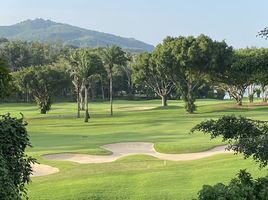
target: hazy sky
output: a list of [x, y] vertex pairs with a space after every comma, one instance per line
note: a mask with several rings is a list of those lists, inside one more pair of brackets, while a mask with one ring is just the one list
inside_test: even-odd
[[191, 35], [206, 34], [217, 40], [221, 40], [225, 39], [227, 43], [237, 48], [251, 46], [268, 47], [268, 41], [261, 38], [256, 38], [256, 33], [268, 25], [268, 0], [1, 0], [0, 15], [0, 25], [10, 25], [26, 19], [42, 18], [46, 19], [50, 19], [57, 22], [62, 22], [90, 29], [114, 34], [126, 37], [132, 37], [154, 45], [162, 41], [164, 37], [168, 36]]

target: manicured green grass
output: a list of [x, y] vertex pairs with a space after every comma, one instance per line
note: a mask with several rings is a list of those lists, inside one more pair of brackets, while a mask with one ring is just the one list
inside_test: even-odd
[[232, 101], [201, 100], [197, 101], [198, 109], [195, 115], [185, 114], [182, 101], [170, 101], [168, 109], [159, 107], [160, 101], [154, 100], [152, 101], [115, 101], [115, 116], [109, 117], [109, 102], [90, 104], [91, 118], [89, 123], [84, 123], [82, 119], [76, 119], [76, 103], [60, 103], [54, 104], [51, 111], [46, 115], [41, 115], [34, 104], [0, 104], [0, 114], [9, 112], [16, 116], [22, 112], [29, 123], [28, 127], [33, 148], [27, 150], [28, 154], [38, 158], [39, 162], [58, 167], [61, 172], [50, 176], [34, 178], [29, 188], [30, 199], [121, 199], [190, 199], [196, 197], [197, 192], [203, 184], [212, 184], [218, 182], [227, 182], [237, 173], [240, 168], [246, 168], [257, 176], [265, 174], [265, 170], [259, 171], [257, 166], [252, 160], [243, 160], [242, 156], [224, 155], [219, 155], [195, 161], [175, 162], [166, 162], [147, 156], [131, 156], [112, 163], [98, 164], [78, 164], [70, 162], [62, 162], [45, 160], [40, 156], [47, 153], [74, 152], [96, 154], [110, 154], [99, 146], [109, 143], [134, 141], [143, 142], [153, 142], [157, 151], [168, 153], [177, 153], [196, 152], [206, 150], [221, 144], [221, 139], [211, 140], [208, 135], [198, 134], [189, 134], [189, 130], [196, 124], [206, 119], [217, 118], [226, 114], [242, 115], [256, 119], [267, 120], [268, 106], [262, 105], [251, 106], [247, 104], [242, 108], [236, 107]]

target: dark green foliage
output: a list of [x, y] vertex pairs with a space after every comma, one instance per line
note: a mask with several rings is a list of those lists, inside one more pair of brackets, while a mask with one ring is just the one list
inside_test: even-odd
[[[221, 66], [213, 69], [209, 72], [211, 80], [213, 81], [215, 85], [229, 93], [230, 96], [236, 100], [237, 105], [241, 106], [242, 102], [243, 96], [247, 87], [252, 84], [258, 84], [264, 87], [268, 84], [267, 78], [268, 64], [268, 58], [267, 60], [268, 51], [264, 49], [247, 48], [245, 49], [240, 49], [235, 51], [231, 64], [226, 66]], [[253, 93], [249, 94], [250, 102], [253, 102]]]
[[268, 27], [266, 27], [258, 33], [258, 35], [266, 39], [268, 39]]
[[12, 200], [21, 199], [26, 196], [26, 192], [25, 184], [29, 183], [30, 179], [30, 175], [32, 171], [31, 167], [31, 163], [35, 163], [35, 159], [29, 157], [24, 153], [26, 148], [31, 146], [25, 126], [27, 125], [22, 119], [13, 118], [9, 115], [2, 115], [0, 119], [0, 182], [0, 195], [1, 199], [6, 200]]
[[9, 94], [11, 86], [10, 83], [12, 79], [12, 78], [9, 72], [8, 68], [7, 63], [4, 59], [0, 58], [0, 98], [4, 98], [5, 97]]
[[158, 57], [157, 57], [156, 53], [151, 54], [147, 53], [142, 53], [144, 54], [141, 54], [136, 58], [135, 63], [133, 66], [133, 71], [134, 71], [133, 75], [135, 83], [143, 85], [149, 88], [156, 94], [160, 97], [162, 98], [162, 106], [167, 106], [167, 99], [171, 92], [174, 86], [171, 80], [167, 78], [166, 74], [165, 73], [165, 68], [157, 62]]
[[208, 185], [204, 185], [201, 191], [199, 191], [198, 196], [198, 200], [267, 200], [268, 198], [268, 176], [254, 180], [253, 179], [250, 173], [246, 172], [245, 170], [241, 170], [238, 175], [237, 178], [232, 179], [230, 183], [227, 185], [220, 183], [217, 184], [213, 186]]
[[190, 36], [188, 37], [182, 37], [182, 36], [173, 38], [171, 37], [167, 37], [162, 44], [158, 45], [155, 51], [157, 55], [158, 59], [158, 64], [164, 68], [165, 74], [174, 84], [179, 90], [185, 103], [185, 108], [188, 113], [192, 113], [195, 111], [196, 107], [194, 103], [198, 89], [201, 86], [211, 70], [223, 67], [229, 66], [232, 56], [233, 52], [232, 48], [227, 45], [224, 41], [222, 42], [213, 41], [212, 39], [205, 35], [201, 35], [197, 37]]
[[54, 44], [49, 43], [29, 42], [17, 40], [14, 41], [6, 42], [1, 45], [0, 48], [0, 56], [4, 57], [7, 61], [10, 69], [13, 71], [15, 71], [25, 67], [40, 65], [45, 65], [50, 64], [57, 61], [58, 58], [69, 50], [68, 49], [67, 47], [63, 47], [60, 43], [52, 43]]
[[[209, 120], [202, 122], [194, 127], [190, 132], [201, 131], [212, 136], [210, 138], [222, 137], [224, 141], [228, 141], [229, 145], [228, 148], [238, 153], [243, 153], [245, 158], [251, 157], [260, 164], [260, 167], [265, 167], [268, 163], [268, 122], [249, 119], [244, 117], [224, 116], [216, 120]], [[241, 170], [237, 178], [232, 180], [228, 186], [221, 183], [211, 186], [205, 185], [198, 195], [199, 200], [268, 200], [268, 176], [254, 180], [252, 179], [251, 175], [244, 170]]]
[[253, 155], [253, 159], [259, 162], [261, 167], [265, 167], [268, 162], [268, 121], [259, 121], [250, 119], [243, 117], [228, 116], [224, 116], [219, 119], [215, 120], [209, 120], [202, 122], [194, 127], [190, 132], [201, 131], [212, 136], [210, 138], [222, 137], [224, 141], [228, 141], [230, 145], [229, 144], [229, 148], [239, 153], [243, 153], [246, 159], [247, 158]]
[[66, 24], [58, 23], [48, 20], [38, 19], [33, 20], [27, 20], [17, 24], [10, 26], [0, 26], [0, 37], [5, 37], [11, 40], [17, 39], [29, 41], [33, 41], [46, 42], [50, 41], [54, 42], [57, 41], [61, 41], [65, 44], [70, 46], [70, 45], [78, 47], [105, 47], [109, 46], [114, 45], [120, 46], [121, 48], [136, 52], [147, 51], [152, 51], [154, 48], [154, 46], [131, 38], [125, 38], [113, 35], [85, 29], [73, 26]]
[[221, 100], [223, 100], [225, 96], [225, 91], [220, 89], [215, 90], [218, 92], [215, 94], [215, 98]]
[[251, 51], [255, 58], [255, 63], [254, 70], [252, 74], [252, 76], [253, 82], [258, 83], [256, 84], [260, 85], [260, 91], [263, 95], [262, 96], [264, 102], [268, 101], [267, 100], [267, 95], [268, 77], [268, 49], [261, 48], [259, 49], [252, 49]]
[[124, 51], [118, 46], [113, 45], [113, 46], [105, 48], [101, 50], [101, 56], [108, 75], [110, 83], [109, 82], [110, 101], [110, 111], [111, 117], [113, 114], [113, 78], [114, 72], [116, 67], [121, 67], [127, 65], [128, 58], [125, 51]]
[[[96, 49], [77, 49], [72, 52], [72, 53], [69, 60], [70, 65], [68, 71], [73, 80], [72, 81], [73, 84], [77, 93], [77, 101], [78, 105], [77, 116], [79, 119], [80, 115], [80, 109], [84, 110], [84, 105], [86, 105], [85, 122], [89, 122], [88, 121], [90, 117], [88, 107], [88, 96], [89, 88], [92, 88], [96, 79], [99, 79], [105, 70], [103, 64], [103, 63], [100, 57], [97, 53]], [[80, 105], [80, 104], [85, 104], [81, 106]], [[84, 97], [83, 94], [83, 90], [84, 92]]]
[[69, 81], [66, 75], [60, 69], [56, 69], [52, 66], [34, 66], [32, 67], [24, 68], [16, 72], [12, 73], [14, 79], [14, 83], [20, 91], [25, 93], [29, 92], [33, 97], [40, 109], [40, 112], [43, 114], [50, 110], [51, 105], [52, 101], [52, 97], [62, 88], [64, 88], [65, 84], [68, 84]]
[[5, 160], [1, 154], [0, 155], [0, 193], [1, 199], [10, 200], [15, 200], [20, 199], [20, 196], [17, 188], [16, 187], [16, 186], [11, 178], [8, 165], [6, 160]]
[[255, 92], [257, 96], [257, 98], [260, 98], [261, 90], [260, 89], [256, 89]]

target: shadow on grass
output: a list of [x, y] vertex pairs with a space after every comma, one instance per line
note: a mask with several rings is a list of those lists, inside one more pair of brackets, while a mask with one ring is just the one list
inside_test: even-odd
[[203, 109], [199, 112], [198, 112], [199, 114], [214, 113], [239, 113], [244, 112], [259, 111], [263, 111], [267, 112], [268, 110], [268, 104], [251, 104], [253, 105], [248, 104], [241, 106], [240, 106], [233, 104], [227, 104], [223, 105], [221, 104], [217, 104], [215, 105], [211, 105], [209, 108], [209, 110], [205, 111]]

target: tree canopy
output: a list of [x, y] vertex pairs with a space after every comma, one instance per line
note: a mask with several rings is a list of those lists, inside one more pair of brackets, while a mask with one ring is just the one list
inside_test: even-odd
[[113, 75], [114, 67], [119, 66], [123, 66], [127, 64], [128, 59], [125, 52], [119, 47], [114, 45], [113, 46], [105, 48], [102, 49], [101, 53], [104, 65], [106, 69], [110, 82], [110, 89], [109, 87], [110, 95], [110, 111], [111, 117], [113, 114]]
[[222, 42], [213, 41], [212, 39], [205, 35], [201, 35], [197, 37], [190, 36], [188, 37], [183, 37], [181, 36], [176, 38], [168, 37], [164, 40], [163, 44], [158, 45], [155, 51], [158, 58], [158, 64], [164, 68], [166, 76], [170, 79], [179, 90], [181, 92], [183, 100], [185, 101], [185, 108], [188, 113], [192, 113], [195, 111], [196, 107], [194, 103], [195, 101], [195, 94], [197, 90], [200, 86], [202, 82], [207, 76], [209, 72], [213, 69], [221, 67], [225, 67], [229, 65], [232, 55], [232, 48], [227, 45], [224, 41]]
[[84, 94], [86, 109], [85, 119], [85, 122], [88, 122], [89, 115], [88, 106], [88, 92], [89, 88], [91, 85], [94, 78], [95, 77], [102, 73], [104, 70], [103, 64], [101, 58], [93, 51], [88, 50], [90, 49], [78, 49], [73, 52], [73, 53], [71, 57], [70, 64], [71, 65], [69, 70], [70, 74], [73, 79], [73, 83], [76, 88], [78, 101], [78, 117], [80, 117], [80, 106], [79, 104], [83, 97], [81, 93], [84, 89], [85, 95]]
[[157, 59], [159, 58], [154, 54], [145, 53], [141, 54], [136, 58], [135, 63], [133, 66], [134, 74], [133, 72], [134, 80], [137, 83], [144, 84], [155, 92], [158, 96], [162, 98], [162, 106], [167, 106], [167, 100], [168, 96], [172, 90], [173, 86], [174, 86], [171, 80], [166, 76], [165, 72], [165, 68], [163, 68], [163, 66], [158, 64]]
[[54, 69], [50, 66], [31, 66], [33, 67], [24, 68], [18, 71], [12, 73], [16, 85], [21, 92], [28, 92], [32, 94], [36, 102], [40, 109], [40, 112], [43, 114], [50, 110], [52, 102], [52, 98], [59, 90], [68, 80], [65, 79], [66, 77], [61, 71]]

